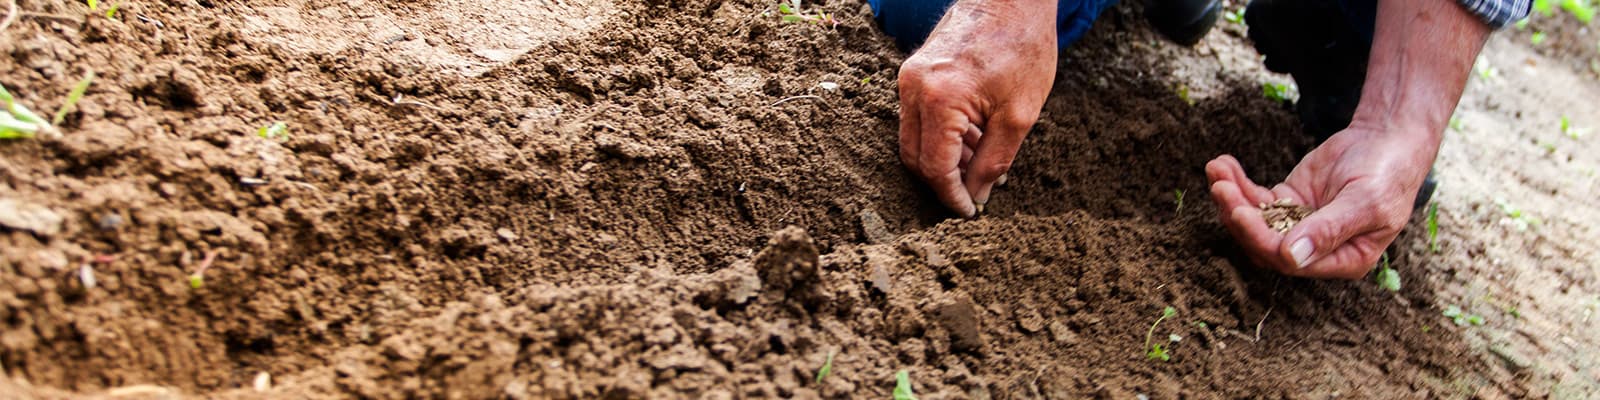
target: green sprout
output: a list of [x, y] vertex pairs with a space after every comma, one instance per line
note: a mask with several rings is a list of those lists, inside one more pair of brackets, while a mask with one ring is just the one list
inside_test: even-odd
[[123, 3], [119, 1], [108, 8], [104, 16], [109, 19], [115, 19], [115, 15], [118, 10]]
[[1561, 8], [1569, 12], [1577, 19], [1585, 25], [1589, 24], [1594, 18], [1596, 11], [1590, 4], [1590, 0], [1564, 0], [1561, 4]]
[[45, 119], [17, 101], [12, 94], [0, 84], [0, 105], [4, 107], [0, 111], [0, 139], [25, 139], [32, 138], [40, 134], [55, 135], [60, 134], [55, 125], [60, 123], [81, 99], [94, 77], [94, 72], [90, 71], [84, 79], [78, 82], [69, 94], [67, 99], [54, 115], [54, 122]]
[[1541, 31], [1536, 31], [1530, 38], [1530, 43], [1537, 46], [1542, 44], [1546, 40], [1546, 36], [1545, 32]]
[[1196, 104], [1196, 100], [1191, 97], [1189, 86], [1181, 84], [1176, 88], [1176, 93], [1180, 99], [1184, 101], [1188, 105], [1192, 106]]
[[799, 1], [793, 0], [794, 4], [790, 5], [790, 1], [783, 1], [778, 4], [778, 8], [783, 22], [807, 22], [820, 25], [825, 25], [829, 27], [836, 27], [840, 24], [833, 15], [821, 11], [811, 14], [807, 14], [799, 12]]
[[1521, 231], [1525, 231], [1531, 226], [1536, 226], [1542, 223], [1542, 220], [1526, 213], [1515, 206], [1502, 199], [1496, 199], [1495, 203], [1501, 208], [1503, 213], [1509, 218], [1516, 230]]
[[1244, 17], [1246, 12], [1246, 8], [1241, 8], [1234, 11], [1223, 12], [1223, 18], [1227, 21], [1232, 23], [1241, 24], [1241, 25], [1245, 24]]
[[819, 384], [831, 373], [835, 352], [831, 351], [826, 355], [825, 363], [818, 371], [815, 378], [815, 382]]
[[1168, 306], [1163, 309], [1161, 317], [1153, 323], [1151, 327], [1147, 332], [1144, 347], [1148, 349], [1146, 353], [1147, 359], [1151, 360], [1170, 361], [1170, 356], [1166, 353], [1167, 348], [1163, 347], [1163, 345], [1159, 343], [1153, 345], [1150, 343], [1153, 333], [1156, 328], [1162, 321], [1175, 315], [1176, 311], [1174, 307]]
[[95, 77], [95, 73], [90, 70], [83, 79], [76, 83], [69, 93], [67, 99], [54, 115], [52, 121], [52, 125], [59, 125], [72, 110], [75, 109], [76, 105], [82, 98]]
[[1438, 217], [1438, 203], [1430, 203], [1428, 209], [1426, 216], [1426, 223], [1430, 250], [1434, 253], [1439, 253], [1440, 249], [1437, 239], [1439, 230]]
[[1451, 318], [1454, 323], [1459, 326], [1466, 326], [1470, 325], [1477, 326], [1482, 325], [1487, 321], [1480, 315], [1465, 313], [1459, 306], [1451, 305], [1441, 312], [1444, 317]]
[[1494, 67], [1489, 65], [1485, 62], [1481, 62], [1476, 63], [1474, 68], [1478, 77], [1482, 80], [1486, 81], [1490, 81], [1497, 77], [1498, 77], [1498, 70]]
[[1514, 23], [1515, 28], [1519, 30], [1525, 29], [1529, 23], [1530, 19], [1526, 17]]
[[1549, 0], [1533, 0], [1532, 9], [1546, 16], [1550, 16], [1554, 14], [1554, 4]]
[[1458, 116], [1453, 116], [1449, 121], [1449, 127], [1453, 130], [1459, 132], [1464, 131], [1465, 127], [1464, 121]]
[[1175, 213], [1180, 213], [1183, 208], [1184, 202], [1185, 191], [1180, 189], [1174, 190], [1174, 194], [1176, 206], [1176, 210]]
[[895, 377], [897, 382], [896, 386], [892, 393], [893, 400], [917, 400], [917, 397], [913, 393], [908, 371], [901, 370], [896, 373]]
[[86, 0], [86, 2], [89, 7], [91, 11], [98, 11], [98, 0]]
[[1376, 277], [1376, 281], [1380, 288], [1393, 292], [1397, 292], [1402, 288], [1401, 279], [1397, 271], [1391, 268], [1387, 252], [1381, 255], [1380, 265]]
[[1263, 93], [1265, 97], [1279, 102], [1292, 101], [1296, 96], [1293, 85], [1267, 82], [1263, 84]]
[[283, 122], [279, 121], [258, 129], [258, 136], [265, 139], [281, 141], [287, 141], [288, 139], [287, 125]]

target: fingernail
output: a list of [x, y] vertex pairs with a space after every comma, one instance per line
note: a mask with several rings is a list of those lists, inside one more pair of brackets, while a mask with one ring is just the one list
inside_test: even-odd
[[1292, 245], [1290, 250], [1298, 268], [1304, 268], [1313, 251], [1313, 246], [1309, 238], [1301, 238]]
[[975, 205], [976, 213], [980, 214], [984, 212], [985, 207], [985, 203], [980, 202], [976, 202]]
[[995, 184], [997, 187], [1006, 185], [1006, 184], [1008, 180], [1008, 174], [1002, 174], [997, 180]]

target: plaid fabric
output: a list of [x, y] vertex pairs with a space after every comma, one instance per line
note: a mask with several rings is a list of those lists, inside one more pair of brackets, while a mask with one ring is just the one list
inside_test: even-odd
[[1531, 0], [1458, 0], [1464, 7], [1481, 18], [1490, 26], [1497, 29], [1514, 23], [1524, 18], [1529, 14], [1531, 6]]

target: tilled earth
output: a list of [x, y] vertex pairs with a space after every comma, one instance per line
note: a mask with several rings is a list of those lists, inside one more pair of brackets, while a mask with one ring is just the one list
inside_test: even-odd
[[[839, 26], [781, 22], [774, 7], [759, 2], [710, 0], [525, 2], [191, 1], [123, 4], [116, 20], [88, 15], [82, 3], [26, 0], [18, 21], [0, 34], [0, 82], [34, 109], [52, 110], [85, 72], [99, 75], [60, 138], [0, 142], [0, 198], [30, 222], [0, 229], [0, 391], [21, 397], [166, 396], [307, 398], [886, 397], [903, 369], [922, 398], [1147, 397], [1381, 398], [1547, 396], [1546, 375], [1512, 369], [1485, 355], [1436, 309], [1439, 282], [1424, 268], [1399, 268], [1408, 285], [1394, 295], [1369, 282], [1322, 282], [1285, 278], [1250, 267], [1215, 220], [1202, 167], [1217, 154], [1235, 154], [1261, 182], [1281, 178], [1310, 144], [1285, 106], [1262, 97], [1256, 75], [1220, 68], [1180, 96], [1181, 78], [1247, 48], [1236, 31], [1218, 31], [1201, 50], [1175, 48], [1149, 31], [1135, 3], [1110, 10], [1085, 41], [1063, 53], [1054, 93], [987, 216], [953, 220], [896, 160], [896, 71], [903, 55], [873, 27], [865, 3], [835, 0], [802, 7], [836, 14]], [[1420, 253], [1421, 229], [1403, 235], [1397, 265]], [[260, 138], [256, 130], [280, 120], [289, 126], [287, 139]], [[1167, 363], [1146, 358], [1147, 334], [1169, 349]], [[210, 258], [201, 287], [189, 279]], [[1178, 313], [1151, 328], [1168, 305]], [[832, 354], [831, 374], [815, 375]]]

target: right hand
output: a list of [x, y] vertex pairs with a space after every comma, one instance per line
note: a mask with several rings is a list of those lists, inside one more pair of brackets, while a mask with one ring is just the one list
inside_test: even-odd
[[959, 0], [930, 35], [925, 45], [903, 63], [898, 76], [901, 111], [899, 134], [901, 162], [931, 186], [942, 203], [964, 217], [973, 217], [988, 200], [995, 182], [1008, 171], [1022, 142], [1036, 120], [1053, 84], [1057, 54], [1055, 1], [1021, 0]]

